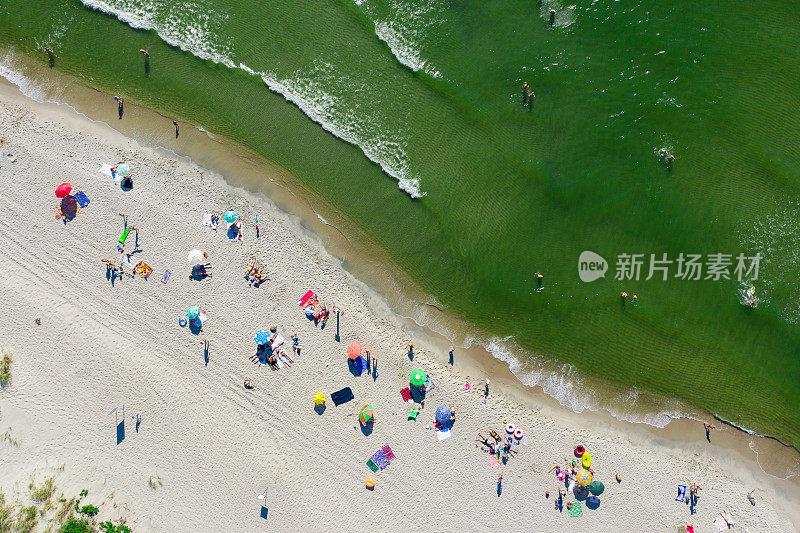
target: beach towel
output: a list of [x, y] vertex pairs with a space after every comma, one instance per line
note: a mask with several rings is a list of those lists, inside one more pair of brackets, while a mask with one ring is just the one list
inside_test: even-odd
[[493, 466], [491, 467], [496, 468], [499, 466], [499, 462], [496, 460], [494, 456], [489, 456], [489, 463]]
[[390, 461], [396, 458], [388, 444], [381, 449], [383, 452], [386, 458]]
[[171, 273], [168, 269], [164, 274], [161, 281], [165, 284], [167, 283], [171, 275]]
[[523, 435], [523, 437], [520, 442], [521, 442], [522, 445], [527, 446], [528, 446], [528, 440], [527, 435]]
[[123, 252], [120, 256], [120, 263], [123, 267], [127, 267], [133, 270], [138, 263], [132, 255], [127, 255]]
[[725, 520], [722, 516], [719, 516], [714, 522], [714, 524], [720, 532], [724, 531], [729, 528]]
[[425, 388], [426, 394], [431, 392], [431, 391], [435, 389], [436, 386], [429, 376], [428, 376], [425, 383], [426, 389]]
[[389, 466], [390, 462], [386, 457], [382, 450], [378, 450], [370, 459], [382, 470]]
[[722, 511], [721, 514], [727, 525], [729, 529], [730, 528], [734, 526], [734, 522], [733, 518], [728, 511]]
[[583, 516], [583, 511], [580, 502], [576, 501], [574, 502], [573, 502], [568, 512], [569, 517], [579, 517]]
[[241, 233], [238, 228], [234, 224], [230, 224], [227, 229], [227, 236], [229, 240], [234, 241], [241, 241]]
[[410, 410], [409, 412], [408, 419], [413, 419], [415, 422], [419, 413], [419, 409], [417, 405], [414, 405]]
[[691, 525], [687, 525], [686, 528], [686, 533], [695, 533], [694, 531], [694, 527]]
[[278, 348], [284, 344], [285, 343], [285, 339], [282, 335], [278, 334], [270, 347], [274, 350]]
[[203, 218], [203, 224], [213, 229], [217, 229], [217, 225], [213, 223], [213, 217], [211, 213], [204, 213]]
[[302, 307], [305, 307], [308, 303], [309, 301], [314, 295], [313, 291], [309, 290], [301, 297], [301, 298], [302, 299], [298, 300], [298, 304]]
[[407, 402], [412, 401], [412, 397], [409, 386], [400, 391], [401, 396], [405, 402]]
[[686, 491], [686, 486], [684, 485], [679, 485], [678, 488], [678, 492], [675, 501], [679, 501], [683, 503], [685, 501]]
[[78, 191], [75, 195], [75, 199], [80, 207], [83, 208], [89, 205], [90, 201], [87, 195], [82, 191]]
[[114, 175], [111, 169], [112, 165], [104, 163], [103, 163], [99, 171], [100, 172], [110, 177], [114, 177]]
[[451, 432], [448, 428], [448, 430], [438, 431], [437, 432], [436, 431], [438, 440], [441, 441], [451, 437]]
[[369, 468], [374, 472], [377, 472], [379, 468], [378, 467], [372, 460], [373, 459], [369, 459], [366, 463]]
[[354, 399], [354, 396], [351, 389], [348, 386], [342, 389], [331, 394], [331, 398], [335, 406], [342, 404]]
[[[135, 274], [139, 274], [143, 279], [147, 280], [149, 276], [153, 271], [152, 267], [151, 267], [142, 261], [135, 266], [133, 270]], [[201, 320], [202, 322], [202, 317]]]

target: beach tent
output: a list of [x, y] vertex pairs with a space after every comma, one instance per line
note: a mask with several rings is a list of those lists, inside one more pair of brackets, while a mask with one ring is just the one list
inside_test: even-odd
[[55, 194], [57, 198], [63, 198], [71, 192], [72, 185], [66, 182], [59, 185], [55, 190]]
[[435, 415], [437, 421], [441, 423], [445, 423], [449, 421], [451, 415], [451, 411], [448, 407], [443, 405], [437, 408]]
[[579, 485], [585, 487], [591, 483], [592, 479], [591, 473], [587, 470], [583, 469], [577, 473], [576, 479]]
[[367, 361], [363, 356], [359, 356], [352, 361], [353, 366], [354, 370], [360, 374], [364, 372], [367, 368]]
[[263, 330], [259, 330], [255, 335], [254, 339], [256, 343], [261, 345], [266, 344], [269, 340], [270, 336], [269, 332]]
[[415, 386], [419, 387], [425, 383], [427, 377], [425, 373], [420, 368], [411, 372], [410, 377], [410, 383]]
[[360, 356], [362, 352], [362, 346], [357, 342], [353, 342], [348, 346], [347, 350], [348, 358], [354, 360]]
[[325, 402], [325, 397], [321, 392], [317, 392], [315, 396], [314, 397], [314, 401], [316, 405], [323, 405]]
[[333, 401], [335, 406], [348, 402], [354, 398], [352, 391], [348, 386], [331, 394], [332, 401]]
[[372, 405], [368, 404], [363, 406], [360, 412], [359, 420], [363, 424], [367, 423], [374, 418], [374, 414]]

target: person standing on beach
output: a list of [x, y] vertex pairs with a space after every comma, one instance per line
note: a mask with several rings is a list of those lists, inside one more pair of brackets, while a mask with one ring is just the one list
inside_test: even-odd
[[454, 345], [451, 345], [449, 351], [449, 363], [452, 367], [454, 364]]
[[179, 135], [179, 126], [177, 122], [173, 120], [172, 122], [175, 128], [175, 138], [177, 139]]
[[114, 100], [118, 101], [118, 116], [119, 120], [121, 120], [123, 116], [124, 112], [124, 105], [123, 98], [118, 96], [114, 96]]

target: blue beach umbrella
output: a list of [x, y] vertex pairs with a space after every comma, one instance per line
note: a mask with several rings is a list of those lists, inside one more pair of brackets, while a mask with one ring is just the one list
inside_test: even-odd
[[446, 406], [440, 406], [436, 411], [435, 416], [437, 421], [444, 423], [450, 420], [451, 413], [450, 409]]
[[256, 344], [262, 344], [260, 345], [266, 344], [269, 340], [270, 336], [269, 332], [263, 330], [259, 330], [255, 335], [254, 341], [258, 343]]
[[224, 219], [229, 223], [234, 223], [238, 218], [238, 214], [237, 216], [236, 212], [231, 210], [232, 211], [227, 211], [224, 215]]
[[199, 318], [200, 310], [198, 306], [192, 306], [187, 310], [186, 315], [188, 319], [193, 320]]

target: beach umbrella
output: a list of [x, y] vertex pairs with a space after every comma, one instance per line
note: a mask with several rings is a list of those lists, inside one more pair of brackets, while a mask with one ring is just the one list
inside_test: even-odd
[[444, 423], [450, 420], [451, 413], [450, 409], [446, 406], [440, 406], [436, 411], [435, 415], [437, 422]]
[[592, 478], [591, 473], [587, 470], [583, 469], [577, 473], [576, 480], [580, 486], [585, 487], [591, 483]]
[[191, 264], [195, 265], [204, 263], [204, 254], [201, 250], [193, 249], [188, 253], [187, 259]]
[[592, 481], [587, 488], [593, 495], [598, 496], [604, 492], [604, 486], [602, 482], [596, 481]]
[[200, 310], [198, 306], [192, 306], [187, 310], [186, 315], [188, 319], [193, 320], [199, 318]]
[[323, 405], [325, 401], [325, 397], [321, 392], [317, 392], [315, 396], [314, 397], [314, 401], [316, 405]]
[[63, 198], [71, 192], [72, 185], [66, 182], [59, 185], [55, 190], [55, 194], [57, 198]]
[[420, 369], [418, 369], [411, 372], [410, 377], [410, 383], [415, 386], [419, 387], [424, 384], [427, 378], [425, 372]]
[[127, 176], [130, 172], [130, 168], [128, 164], [123, 162], [123, 163], [118, 164], [116, 168], [116, 174], [122, 177]]
[[357, 342], [353, 342], [348, 346], [347, 350], [348, 358], [353, 360], [360, 356], [362, 350], [362, 346]]
[[589, 496], [586, 501], [586, 504], [589, 509], [595, 510], [599, 507], [600, 503], [600, 499], [596, 496]]
[[263, 330], [259, 330], [255, 335], [254, 341], [261, 345], [265, 344], [269, 341], [270, 335], [269, 333]]
[[228, 211], [224, 214], [224, 218], [226, 222], [231, 223], [235, 223], [238, 218], [238, 214], [237, 216], [236, 212], [231, 210], [232, 211]]
[[364, 405], [360, 412], [360, 420], [362, 424], [365, 424], [374, 418], [374, 414], [372, 405]]

